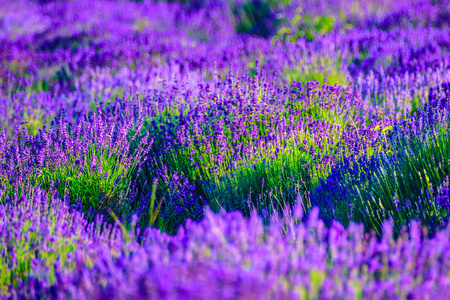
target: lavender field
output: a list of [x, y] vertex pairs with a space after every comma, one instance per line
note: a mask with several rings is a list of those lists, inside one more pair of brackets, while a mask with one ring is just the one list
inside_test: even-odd
[[139, 0], [0, 0], [0, 299], [450, 299], [450, 2], [446, 0]]

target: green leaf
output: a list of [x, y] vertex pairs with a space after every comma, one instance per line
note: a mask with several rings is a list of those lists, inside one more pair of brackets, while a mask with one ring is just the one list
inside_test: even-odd
[[387, 131], [392, 131], [393, 129], [393, 127], [392, 126], [388, 126], [386, 127], [381, 131], [384, 133], [389, 132]]

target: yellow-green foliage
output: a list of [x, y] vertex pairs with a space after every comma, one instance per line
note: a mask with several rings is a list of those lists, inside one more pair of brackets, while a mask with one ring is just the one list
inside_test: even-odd
[[[54, 186], [60, 195], [67, 195], [74, 201], [78, 200], [87, 208], [92, 207], [96, 209], [105, 210], [114, 207], [121, 211], [121, 205], [129, 190], [130, 180], [130, 175], [135, 168], [126, 168], [123, 159], [119, 156], [103, 149], [96, 149], [92, 146], [87, 154], [86, 153], [84, 162], [77, 163], [74, 157], [68, 156], [68, 163], [54, 166], [48, 166], [41, 169], [41, 174], [36, 177], [36, 183], [46, 190], [50, 190], [53, 184], [59, 182], [58, 186]], [[90, 165], [94, 161], [96, 162], [94, 166]], [[100, 163], [102, 167], [100, 171]]]
[[279, 21], [283, 25], [279, 27], [276, 34], [273, 38], [273, 42], [278, 40], [283, 41], [295, 42], [301, 38], [305, 38], [310, 41], [315, 39], [316, 36], [322, 35], [331, 32], [335, 27], [335, 18], [332, 16], [325, 16], [327, 15], [311, 17], [310, 15], [303, 13], [301, 8], [298, 7], [296, 15], [291, 19], [284, 18], [283, 16], [280, 16]]
[[24, 114], [24, 119], [27, 123], [23, 125], [27, 128], [29, 134], [31, 135], [35, 135], [38, 133], [38, 129], [41, 129], [46, 121], [44, 117], [44, 113], [42, 109], [33, 109], [33, 112], [29, 114], [25, 111]]
[[336, 84], [345, 86], [348, 85], [347, 74], [342, 70], [341, 65], [339, 59], [333, 60], [328, 56], [326, 57], [313, 59], [311, 62], [305, 63], [301, 62], [298, 66], [286, 68], [285, 73], [286, 78], [289, 83], [296, 81], [305, 84], [309, 81], [313, 81], [315, 80], [323, 83], [325, 78], [327, 78], [327, 84], [330, 85]]
[[150, 22], [146, 19], [142, 19], [144, 18], [136, 20], [133, 26], [134, 30], [137, 32], [141, 32], [141, 33], [145, 32], [146, 28], [148, 28], [150, 26]]

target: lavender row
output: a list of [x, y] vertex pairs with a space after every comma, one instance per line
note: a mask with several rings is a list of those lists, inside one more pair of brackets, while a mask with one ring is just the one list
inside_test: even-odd
[[382, 239], [378, 240], [375, 235], [364, 233], [362, 225], [350, 224], [347, 230], [335, 221], [330, 228], [325, 227], [315, 210], [302, 222], [302, 208], [297, 206], [292, 215], [288, 213], [281, 219], [274, 216], [266, 228], [254, 212], [248, 220], [239, 213], [215, 214], [207, 211], [204, 219], [198, 223], [189, 222], [174, 236], [168, 236], [155, 230], [135, 232], [132, 227], [127, 229], [122, 225], [104, 226], [99, 218], [95, 224], [88, 224], [79, 212], [71, 210], [65, 201], [54, 199], [49, 202], [40, 191], [30, 198], [11, 198], [6, 205], [0, 205], [0, 214], [3, 220], [0, 227], [0, 244], [1, 292], [4, 297], [99, 298], [143, 298], [212, 297], [224, 299], [237, 298], [296, 298], [300, 297], [339, 298], [375, 298], [443, 297], [448, 290], [450, 259], [447, 249], [449, 241], [449, 228], [438, 232], [430, 238], [418, 223], [412, 223], [409, 232], [403, 231], [401, 237], [394, 241], [392, 222], [384, 222]]
[[[63, 91], [81, 87], [76, 84], [77, 77], [85, 73], [90, 73], [98, 67], [105, 68], [109, 76], [129, 71], [144, 75], [135, 77], [145, 77], [156, 67], [167, 64], [176, 66], [183, 70], [201, 70], [201, 73], [210, 73], [214, 64], [220, 71], [231, 67], [245, 69], [254, 62], [255, 58], [262, 57], [270, 61], [272, 56], [278, 62], [267, 67], [277, 69], [278, 73], [284, 73], [285, 63], [278, 64], [286, 58], [284, 51], [272, 46], [269, 40], [233, 34], [233, 23], [229, 5], [223, 1], [212, 2], [197, 10], [188, 10], [181, 5], [147, 2], [138, 4], [131, 2], [116, 3], [103, 1], [67, 2], [51, 2], [40, 5], [24, 1], [2, 6], [4, 23], [1, 29], [3, 45], [0, 55], [3, 59], [2, 89], [25, 89]], [[438, 66], [444, 59], [448, 59], [448, 28], [437, 26], [424, 28], [416, 24], [417, 28], [394, 27], [388, 30], [362, 26], [342, 33], [332, 31], [320, 37], [310, 45], [305, 38], [300, 38], [295, 42], [308, 43], [306, 47], [314, 53], [321, 44], [332, 45], [326, 52], [341, 52], [345, 70], [348, 63], [352, 75], [372, 69], [379, 69], [381, 63], [387, 73], [395, 70], [412, 72], [421, 69]], [[433, 4], [426, 1], [422, 3], [389, 3], [381, 9], [385, 14], [390, 8], [393, 15], [420, 8], [423, 16], [429, 13], [426, 19], [439, 20], [439, 14], [449, 10], [444, 4]], [[348, 12], [348, 7], [366, 5], [355, 1], [349, 1], [347, 6], [343, 3], [338, 4], [344, 12]], [[295, 11], [295, 6], [308, 4], [293, 3], [285, 8], [286, 12]], [[320, 10], [326, 10], [325, 0], [319, 5], [314, 5]], [[296, 49], [292, 61], [303, 52]], [[31, 14], [35, 16], [31, 20], [24, 17]], [[82, 14], [71, 14], [72, 11], [82, 11]], [[197, 37], [192, 32], [201, 33]], [[415, 16], [411, 11], [407, 15]]]
[[[256, 73], [256, 77], [227, 75], [223, 80], [218, 75], [213, 84], [198, 85], [194, 97], [183, 83], [176, 82], [169, 88], [163, 81], [164, 93], [157, 89], [143, 93], [128, 94], [107, 103], [96, 101], [94, 112], [81, 114], [82, 110], [62, 115], [48, 128], [30, 136], [26, 127], [20, 127], [10, 139], [4, 131], [2, 138], [1, 167], [1, 188], [8, 194], [25, 193], [31, 188], [39, 185], [46, 190], [70, 196], [73, 203], [80, 202], [86, 210], [116, 208], [115, 212], [122, 218], [134, 212], [149, 209], [153, 183], [158, 177], [156, 212], [174, 229], [187, 218], [201, 218], [203, 204], [207, 203], [218, 209], [250, 211], [255, 206], [260, 213], [265, 208], [277, 209], [287, 203], [294, 203], [300, 193], [306, 206], [311, 206], [310, 191], [331, 173], [345, 165], [338, 173], [346, 175], [350, 157], [367, 159], [377, 153], [389, 152], [402, 153], [404, 149], [388, 148], [389, 130], [397, 130], [400, 119], [390, 118], [390, 113], [380, 109], [367, 113], [360, 95], [349, 87], [308, 82], [306, 86], [294, 81], [282, 89], [271, 83], [261, 74]], [[445, 100], [446, 94], [422, 87], [420, 102], [427, 94], [431, 107]], [[395, 82], [388, 80], [393, 92], [433, 83], [420, 78], [402, 81], [399, 89], [392, 88]], [[423, 114], [416, 120], [407, 118], [405, 125], [426, 121], [430, 118]], [[351, 201], [348, 196], [333, 192], [338, 202]], [[421, 132], [401, 132], [402, 136], [415, 136]], [[332, 212], [329, 218], [333, 219], [346, 210]], [[442, 80], [438, 73], [434, 73], [436, 83]], [[371, 163], [362, 162], [366, 169]], [[322, 196], [316, 201], [326, 201]], [[378, 84], [372, 79], [372, 87]], [[373, 172], [370, 166], [366, 173]], [[373, 88], [368, 84], [365, 89]]]

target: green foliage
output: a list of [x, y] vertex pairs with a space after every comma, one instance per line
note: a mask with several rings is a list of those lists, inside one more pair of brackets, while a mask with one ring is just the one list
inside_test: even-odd
[[310, 281], [313, 288], [312, 289], [312, 293], [311, 297], [314, 298], [318, 297], [320, 289], [321, 289], [324, 279], [325, 281], [326, 276], [325, 272], [313, 269], [310, 273]]
[[246, 33], [258, 35], [266, 38], [270, 36], [273, 30], [275, 18], [273, 11], [272, 1], [265, 0], [261, 1], [251, 0], [245, 0], [241, 5], [234, 2], [230, 2], [232, 9], [233, 15], [236, 23], [235, 28], [238, 33]]
[[106, 149], [98, 148], [94, 145], [90, 145], [83, 161], [68, 154], [68, 159], [67, 163], [62, 163], [55, 166], [49, 165], [44, 167], [40, 170], [41, 174], [37, 176], [36, 183], [41, 186], [44, 190], [53, 191], [58, 191], [60, 196], [64, 195], [70, 197], [74, 202], [79, 201], [85, 209], [93, 208], [99, 211], [104, 211], [113, 208], [123, 213], [126, 208], [131, 182], [131, 178], [134, 171], [135, 166], [128, 167], [124, 157], [114, 153], [119, 149]]
[[340, 59], [333, 59], [328, 56], [324, 57], [318, 58], [309, 58], [310, 61], [300, 62], [300, 66], [292, 66], [286, 69], [284, 73], [286, 77], [288, 82], [296, 81], [305, 84], [310, 81], [317, 81], [323, 84], [327, 79], [327, 84], [332, 85], [336, 84], [341, 85], [348, 85], [347, 74], [343, 70], [342, 65]]
[[287, 203], [291, 204], [297, 199], [299, 194], [303, 195], [302, 199], [305, 199], [305, 205], [309, 206], [307, 193], [311, 188], [311, 176], [308, 162], [302, 158], [309, 158], [305, 151], [293, 142], [290, 147], [280, 147], [278, 152], [275, 146], [264, 149], [260, 149], [258, 154], [256, 154], [257, 159], [249, 159], [239, 163], [235, 163], [223, 176], [216, 176], [204, 186], [204, 192], [210, 202], [211, 207], [216, 210], [223, 208], [227, 210], [234, 210], [249, 211], [255, 206], [260, 213], [263, 209], [275, 210], [280, 209]]
[[44, 113], [42, 109], [34, 109], [29, 115], [25, 110], [24, 113], [24, 121], [26, 122], [23, 126], [27, 128], [29, 136], [30, 135], [35, 135], [37, 134], [39, 129], [43, 128], [44, 124], [49, 124], [50, 122], [50, 118], [44, 118]]
[[[53, 89], [58, 85], [61, 87], [72, 87], [72, 82], [74, 75], [70, 71], [68, 66], [63, 64], [64, 65], [55, 66], [51, 68], [46, 69], [36, 76], [34, 78], [29, 86], [19, 86], [14, 90], [19, 91], [31, 91], [35, 93], [51, 91]], [[31, 74], [24, 72], [16, 72], [17, 76], [29, 79]]]
[[330, 32], [335, 29], [335, 18], [332, 16], [317, 16], [313, 17], [307, 14], [302, 12], [301, 8], [297, 8], [297, 12], [293, 18], [289, 19], [281, 15], [278, 21], [280, 25], [273, 39], [273, 41], [295, 42], [301, 38], [305, 38], [309, 41], [314, 40], [316, 36], [323, 35]]

